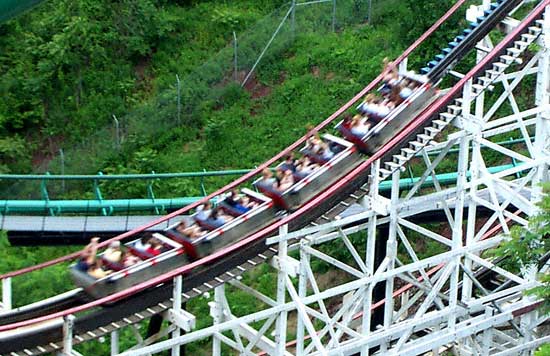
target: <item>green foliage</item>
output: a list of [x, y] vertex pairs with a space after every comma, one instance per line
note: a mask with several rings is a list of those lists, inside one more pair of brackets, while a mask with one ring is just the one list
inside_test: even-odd
[[550, 344], [546, 344], [546, 345], [541, 346], [535, 353], [536, 356], [549, 356], [550, 354]]
[[28, 169], [30, 165], [29, 158], [29, 147], [27, 141], [18, 135], [13, 135], [15, 136], [0, 138], [0, 163], [0, 173], [11, 173], [11, 167], [15, 167], [23, 170]]
[[[539, 213], [529, 219], [529, 224], [527, 228], [517, 226], [512, 228], [509, 239], [499, 246], [495, 254], [506, 257], [506, 261], [510, 267], [519, 270], [524, 270], [530, 268], [537, 268], [543, 257], [550, 254], [550, 185], [544, 185], [545, 197], [537, 204], [540, 209]], [[530, 292], [543, 299], [545, 310], [550, 312], [550, 275], [547, 273], [540, 276], [539, 280], [543, 285], [534, 289]]]
[[[73, 288], [68, 282], [68, 264], [67, 263], [57, 265], [19, 277], [16, 277], [12, 284], [12, 289], [13, 300], [20, 306], [43, 299], [47, 297], [59, 294]], [[11, 247], [4, 231], [0, 231], [0, 259], [3, 263], [0, 267], [0, 274], [38, 264], [49, 260], [58, 256], [62, 256], [70, 253], [78, 249], [73, 247]], [[43, 288], [37, 288], [37, 286], [43, 286]]]
[[113, 112], [119, 112], [127, 106], [134, 94], [134, 67], [151, 55], [155, 45], [171, 28], [170, 23], [163, 20], [162, 12], [153, 1], [73, 1], [59, 0], [44, 4], [38, 11], [30, 13], [8, 25], [2, 25], [9, 35], [0, 44], [3, 54], [0, 58], [0, 90], [4, 99], [0, 107], [0, 135], [5, 136], [40, 125], [40, 131], [34, 132], [32, 136], [63, 134], [68, 140], [80, 137], [103, 125]]

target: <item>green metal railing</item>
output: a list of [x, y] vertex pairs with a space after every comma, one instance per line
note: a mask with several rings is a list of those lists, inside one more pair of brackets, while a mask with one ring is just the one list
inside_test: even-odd
[[[140, 211], [154, 211], [157, 215], [171, 209], [177, 209], [190, 204], [202, 198], [202, 196], [164, 199], [156, 199], [153, 194], [146, 199], [103, 199], [97, 186], [96, 200], [0, 200], [0, 214], [41, 214], [54, 216], [63, 213], [83, 213], [87, 214], [98, 213], [105, 216], [116, 214], [128, 214]], [[457, 173], [436, 174], [436, 178], [441, 185], [451, 185], [455, 183], [457, 178]], [[400, 189], [406, 190], [412, 188], [421, 178], [412, 177], [400, 179]], [[514, 163], [506, 165], [488, 168], [491, 173], [497, 173], [517, 166], [519, 164]], [[235, 170], [231, 171], [216, 171], [216, 175], [229, 175], [240, 174], [249, 170]], [[391, 181], [383, 181], [378, 188], [382, 192], [391, 190]], [[166, 178], [180, 177], [181, 175], [195, 177], [195, 173], [181, 173], [179, 174], [163, 174]], [[423, 188], [433, 186], [433, 179], [430, 175], [422, 184]], [[98, 175], [96, 179], [120, 179], [120, 175], [114, 176]], [[137, 179], [142, 175], [123, 175], [128, 179]], [[58, 176], [47, 175], [48, 179], [62, 179]], [[207, 177], [210, 172], [198, 172], [196, 173]], [[71, 179], [85, 179], [86, 176], [75, 176]], [[34, 178], [39, 179], [40, 175]]]
[[[40, 181], [41, 200], [0, 200], [0, 214], [12, 214], [39, 213], [49, 215], [57, 215], [62, 213], [95, 214], [107, 215], [129, 213], [140, 211], [154, 211], [157, 215], [171, 209], [177, 209], [192, 203], [206, 195], [208, 190], [205, 184], [205, 178], [229, 176], [239, 176], [247, 173], [252, 169], [243, 169], [216, 171], [208, 171], [204, 170], [197, 172], [169, 173], [129, 174], [105, 175], [101, 172], [96, 175], [55, 175], [50, 173], [25, 175], [12, 175], [0, 174], [0, 180], [15, 181]], [[148, 198], [132, 199], [105, 199], [100, 187], [100, 181], [114, 181], [117, 180], [149, 180], [145, 192]], [[163, 198], [157, 198], [152, 185], [158, 180], [178, 178], [199, 178], [199, 189], [201, 196]], [[82, 200], [51, 200], [47, 184], [51, 181], [79, 181], [92, 181], [94, 199]], [[420, 179], [415, 177], [409, 169], [409, 178], [403, 178], [400, 182], [401, 189], [409, 189]], [[437, 174], [437, 179], [444, 185], [453, 184], [456, 179], [456, 173]], [[496, 143], [505, 146], [523, 143], [524, 139], [511, 139]], [[512, 164], [489, 168], [497, 172], [516, 166], [517, 162], [512, 159]], [[390, 182], [382, 182], [379, 189], [383, 191], [390, 189]], [[423, 187], [432, 185], [432, 178], [430, 176], [424, 183]], [[431, 151], [428, 155], [438, 155], [440, 151]], [[448, 152], [458, 152], [458, 149], [453, 149]]]
[[[0, 175], [0, 180], [21, 181], [40, 181], [41, 200], [34, 200], [12, 199], [0, 200], [0, 214], [9, 214], [40, 213], [53, 216], [63, 213], [81, 213], [100, 214], [106, 216], [119, 213], [128, 213], [139, 211], [153, 210], [156, 214], [161, 214], [167, 210], [180, 208], [196, 201], [207, 195], [207, 190], [205, 182], [205, 178], [229, 176], [240, 176], [247, 173], [252, 169], [239, 169], [235, 170], [211, 171], [172, 173], [129, 174], [105, 175], [101, 172], [96, 175], [55, 175], [48, 173], [44, 174], [18, 175]], [[179, 178], [199, 178], [199, 190], [202, 196], [189, 197], [157, 198], [153, 189], [153, 185], [156, 180], [171, 179]], [[105, 199], [100, 187], [100, 181], [113, 181], [116, 180], [149, 180], [145, 192], [148, 198], [136, 199]], [[80, 200], [55, 200], [50, 198], [48, 184], [52, 181], [91, 181], [94, 199]]]
[[0, 23], [8, 20], [26, 11], [44, 1], [42, 0], [0, 0]]

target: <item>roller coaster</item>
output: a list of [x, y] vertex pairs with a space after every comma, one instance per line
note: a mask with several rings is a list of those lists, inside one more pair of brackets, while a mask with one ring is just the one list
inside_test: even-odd
[[[526, 224], [525, 217], [537, 213], [534, 204], [542, 195], [538, 183], [549, 180], [550, 104], [550, 0], [539, 1], [518, 21], [510, 16], [524, 12], [523, 0], [502, 0], [477, 6], [475, 19], [417, 74], [407, 71], [407, 58], [419, 45], [467, 2], [461, 0], [387, 68], [417, 83], [412, 94], [370, 128], [362, 138], [352, 133], [345, 120], [365, 95], [378, 90], [387, 73], [382, 73], [356, 96], [302, 138], [254, 170], [199, 201], [155, 221], [98, 244], [101, 249], [114, 241], [125, 241], [130, 248], [146, 229], [173, 219], [201, 225], [201, 238], [178, 235], [174, 225], [156, 236], [165, 246], [158, 256], [141, 255], [141, 262], [133, 266], [112, 266], [113, 274], [97, 280], [72, 267], [72, 273], [80, 288], [22, 307], [10, 309], [9, 294], [13, 278], [80, 257], [80, 252], [0, 276], [3, 282], [4, 310], [0, 311], [0, 354], [5, 355], [35, 355], [51, 352], [74, 353], [72, 345], [116, 333], [120, 328], [163, 315], [174, 325], [171, 339], [155, 343], [154, 337], [141, 347], [121, 354], [140, 355], [170, 349], [178, 355], [180, 345], [208, 335], [214, 337], [213, 354], [220, 354], [222, 342], [248, 355], [255, 349], [278, 355], [288, 354], [286, 339], [287, 314], [294, 309], [298, 315], [296, 354], [422, 354], [454, 348], [470, 354], [512, 354], [530, 351], [549, 338], [535, 331], [546, 319], [535, 314], [539, 301], [521, 297], [522, 291], [536, 284], [533, 275], [517, 277], [480, 254], [503, 240], [497, 231], [509, 232], [508, 223]], [[277, 300], [266, 310], [244, 318], [231, 318], [223, 294], [224, 283], [239, 285], [238, 277], [248, 270], [271, 259], [279, 270]], [[316, 168], [284, 190], [278, 190], [257, 178], [266, 168], [284, 165], [282, 159], [293, 153], [317, 162]], [[229, 202], [219, 204], [232, 220], [218, 227], [194, 219], [192, 212], [214, 198], [220, 198], [239, 186], [253, 205], [245, 211], [232, 211]], [[457, 186], [446, 190], [438, 189], [426, 198], [413, 196], [454, 144], [459, 146]], [[537, 74], [536, 108], [521, 111], [515, 103], [514, 114], [500, 119], [491, 118], [526, 74]], [[180, 329], [190, 331], [194, 319], [182, 310], [180, 303], [213, 290], [215, 294], [212, 312], [215, 326], [180, 336]], [[312, 256], [336, 265], [358, 279], [320, 291], [307, 264]], [[433, 162], [425, 157], [426, 172], [404, 199], [400, 197], [399, 174], [417, 155], [435, 148], [442, 150]], [[522, 166], [510, 168], [489, 179], [480, 149], [481, 144], [522, 161]], [[407, 221], [406, 217], [443, 209], [453, 230], [448, 238]], [[403, 227], [416, 231], [444, 245], [448, 251], [420, 260], [403, 232]], [[516, 129], [527, 137], [535, 131], [535, 141], [526, 144], [530, 156], [493, 144], [487, 138]], [[341, 238], [359, 267], [350, 267], [314, 249], [314, 245]], [[335, 154], [329, 158], [321, 157], [311, 150], [310, 142], [331, 125], [344, 136], [324, 134], [321, 141]], [[349, 242], [348, 233], [367, 231], [366, 259], [362, 258]], [[475, 221], [477, 205], [495, 212], [479, 230], [471, 223], [463, 234], [462, 220]], [[455, 65], [475, 49], [478, 55], [478, 62], [466, 75], [454, 72]], [[504, 93], [486, 113], [483, 108], [485, 93], [499, 83], [505, 87]], [[220, 331], [236, 328], [250, 343], [247, 347], [229, 340]], [[337, 313], [330, 315], [324, 300], [349, 293]], [[390, 200], [377, 194], [380, 180], [393, 180]], [[413, 260], [408, 265], [397, 259], [398, 237]], [[508, 32], [495, 46], [487, 35], [497, 27]], [[450, 89], [437, 89], [449, 75], [459, 79]], [[268, 319], [260, 331], [252, 331], [246, 323]], [[275, 342], [264, 335], [276, 319]], [[300, 262], [288, 256], [288, 249], [300, 249]], [[519, 171], [529, 171], [524, 178], [504, 180]], [[383, 281], [386, 290], [375, 297], [375, 285]], [[323, 321], [325, 326], [317, 332], [310, 318]], [[538, 52], [523, 64], [523, 55], [528, 49]], [[394, 301], [412, 290], [417, 290], [409, 300]], [[389, 225], [385, 237], [377, 236], [376, 230]], [[298, 291], [288, 277], [299, 276]], [[379, 319], [371, 311], [384, 308]], [[397, 277], [408, 283], [396, 288]], [[454, 217], [449, 208], [449, 201], [454, 201]], [[310, 305], [316, 303], [321, 311], [315, 311]], [[472, 173], [469, 183], [466, 179], [467, 171]], [[307, 292], [308, 282], [315, 293]], [[548, 268], [544, 260], [539, 270]], [[473, 149], [469, 168], [470, 144]], [[247, 188], [257, 186], [259, 193]], [[359, 206], [359, 213], [349, 212]]]

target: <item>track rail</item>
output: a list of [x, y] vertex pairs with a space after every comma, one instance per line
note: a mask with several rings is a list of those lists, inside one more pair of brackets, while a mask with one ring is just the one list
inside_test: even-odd
[[[221, 263], [226, 264], [231, 257], [231, 253], [238, 251], [245, 251], [257, 254], [243, 263], [253, 266], [277, 252], [272, 248], [267, 249], [263, 243], [266, 237], [274, 234], [279, 227], [288, 224], [295, 229], [305, 225], [309, 222], [316, 219], [320, 212], [326, 211], [332, 216], [343, 205], [337, 203], [347, 196], [356, 200], [368, 192], [361, 186], [367, 182], [370, 165], [376, 160], [388, 158], [396, 148], [408, 143], [407, 139], [426, 123], [430, 122], [433, 117], [440, 114], [442, 109], [446, 108], [459, 93], [467, 80], [477, 77], [496, 56], [500, 55], [507, 45], [520, 35], [525, 28], [534, 21], [541, 12], [545, 5], [549, 4], [550, 0], [546, 0], [514, 31], [496, 47], [494, 51], [475, 67], [454, 87], [431, 107], [414, 120], [409, 127], [400, 133], [386, 144], [380, 151], [360, 165], [338, 183], [328, 189], [293, 213], [270, 226], [225, 249], [191, 264], [177, 269], [163, 276], [156, 277], [150, 281], [142, 283], [129, 289], [99, 300], [36, 319], [1, 327], [0, 331], [11, 330], [18, 327], [23, 327], [39, 322], [43, 322], [96, 307], [106, 302], [113, 302], [121, 300], [137, 293], [154, 293], [144, 290], [160, 283], [165, 282], [178, 275], [188, 273], [204, 264], [210, 263], [214, 266]], [[236, 269], [237, 274], [244, 272], [247, 268], [240, 265]], [[355, 102], [362, 94], [357, 96], [344, 106], [351, 107], [350, 102]], [[374, 87], [380, 80], [380, 76], [368, 87]], [[234, 278], [236, 274], [226, 271], [230, 278]], [[223, 283], [223, 279], [215, 276], [214, 280]], [[115, 239], [121, 239], [130, 235], [126, 233]], [[200, 294], [201, 290], [193, 287], [193, 292]], [[133, 298], [142, 300], [148, 298]], [[334, 119], [339, 115], [333, 114]], [[336, 112], [343, 112], [348, 108]], [[363, 192], [358, 195], [352, 193]], [[161, 287], [153, 289], [158, 291]], [[326, 216], [319, 219], [327, 219]], [[361, 93], [368, 91], [364, 89]]]

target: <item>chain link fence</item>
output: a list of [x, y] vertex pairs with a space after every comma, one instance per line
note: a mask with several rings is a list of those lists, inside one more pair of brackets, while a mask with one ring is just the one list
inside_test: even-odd
[[[56, 174], [96, 174], [99, 165], [110, 159], [116, 160], [117, 155], [133, 142], [138, 142], [144, 138], [154, 137], [168, 130], [176, 130], [184, 128], [200, 128], [205, 119], [201, 113], [204, 103], [218, 99], [236, 88], [250, 84], [255, 78], [256, 73], [262, 70], [263, 64], [279, 60], [282, 54], [291, 47], [295, 37], [307, 34], [321, 34], [368, 22], [369, 17], [376, 16], [377, 0], [332, 0], [294, 1], [272, 12], [243, 33], [228, 33], [228, 45], [214, 56], [184, 77], [174, 73], [174, 85], [161, 91], [157, 97], [144, 104], [140, 105], [131, 112], [123, 116], [117, 117], [113, 115], [113, 124], [87, 138], [77, 147], [64, 148], [61, 154], [38, 171]], [[69, 195], [74, 198], [75, 192], [82, 192], [82, 198], [93, 198], [94, 194], [90, 188], [95, 182], [75, 181], [67, 182], [53, 181], [47, 184], [48, 199], [57, 199]], [[37, 181], [23, 181], [2, 190], [0, 198], [7, 199], [44, 199], [44, 185]], [[193, 187], [181, 194], [195, 195], [200, 192]]]

